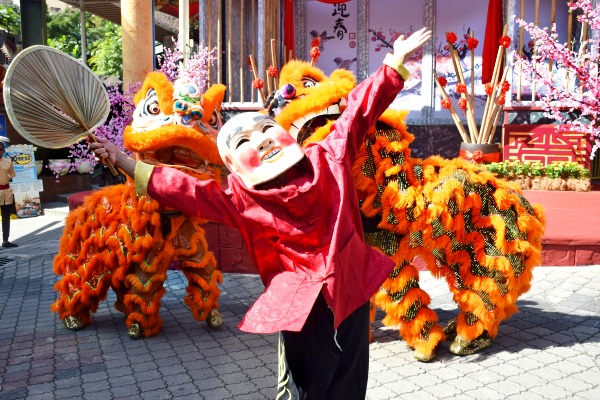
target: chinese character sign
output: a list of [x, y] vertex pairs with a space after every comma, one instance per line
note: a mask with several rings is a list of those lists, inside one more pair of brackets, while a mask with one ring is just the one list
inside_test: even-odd
[[311, 49], [312, 44], [315, 39], [319, 40], [320, 55], [316, 66], [329, 75], [333, 70], [341, 68], [351, 70], [356, 76], [357, 46], [357, 0], [351, 0], [340, 4], [328, 4], [315, 1], [307, 1], [307, 21], [308, 21], [306, 42], [307, 50]]

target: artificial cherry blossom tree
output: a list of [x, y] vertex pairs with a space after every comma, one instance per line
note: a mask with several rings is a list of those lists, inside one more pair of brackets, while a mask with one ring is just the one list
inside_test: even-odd
[[[571, 44], [559, 42], [555, 24], [549, 28], [542, 28], [526, 21], [516, 18], [516, 22], [528, 32], [534, 43], [534, 51], [531, 59], [520, 58], [517, 50], [514, 54], [515, 65], [521, 69], [523, 74], [531, 76], [534, 83], [545, 89], [536, 100], [546, 111], [545, 116], [560, 122], [557, 129], [561, 131], [579, 132], [590, 135], [594, 143], [590, 156], [593, 160], [595, 152], [600, 148], [600, 89], [598, 73], [599, 54], [597, 40], [583, 40], [575, 52]], [[594, 6], [593, 0], [579, 0], [567, 4], [571, 12], [575, 12], [583, 30], [599, 31], [600, 27], [600, 6]], [[551, 62], [554, 68], [549, 68]]]

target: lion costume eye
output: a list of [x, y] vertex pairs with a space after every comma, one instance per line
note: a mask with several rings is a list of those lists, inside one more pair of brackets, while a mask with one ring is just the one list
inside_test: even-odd
[[314, 80], [310, 78], [306, 77], [304, 77], [302, 81], [303, 85], [304, 88], [308, 88], [315, 87], [317, 84], [318, 83]]
[[211, 127], [218, 130], [219, 126], [219, 120], [218, 116], [216, 112], [213, 112], [208, 123]]
[[151, 88], [148, 92], [145, 100], [144, 101], [143, 113], [146, 115], [156, 115], [160, 113], [160, 109], [157, 95], [155, 90]]

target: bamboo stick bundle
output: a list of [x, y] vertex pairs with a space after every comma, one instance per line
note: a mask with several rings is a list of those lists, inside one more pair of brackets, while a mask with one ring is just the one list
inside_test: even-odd
[[[501, 44], [499, 44], [497, 55], [494, 66], [492, 77], [490, 84], [492, 88], [496, 88], [498, 82], [498, 78], [501, 65], [504, 54], [505, 47]], [[479, 133], [487, 131], [490, 120], [491, 109], [493, 105], [491, 97], [492, 97], [491, 92], [487, 98], [482, 119], [482, 125]], [[503, 36], [506, 36], [507, 30], [508, 28], [506, 24], [504, 27]], [[478, 143], [484, 138], [480, 135], [477, 139]]]
[[499, 82], [494, 89], [493, 93], [489, 96], [493, 99], [491, 100], [492, 108], [491, 113], [488, 119], [488, 124], [486, 124], [486, 130], [482, 132], [482, 139], [479, 143], [490, 143], [493, 139], [499, 116], [503, 107], [503, 102], [499, 101], [504, 93], [503, 85], [506, 79], [509, 69], [508, 65], [504, 69], [502, 76]]
[[461, 98], [466, 101], [466, 107], [465, 111], [467, 119], [467, 124], [469, 128], [469, 134], [471, 142], [475, 142], [478, 132], [477, 125], [474, 114], [473, 106], [470, 101], [470, 97], [468, 94], [467, 88], [463, 73], [462, 68], [458, 54], [453, 44], [448, 41], [451, 56], [453, 63], [454, 68], [457, 75], [458, 81], [459, 84], [464, 85], [465, 92], [461, 93]]
[[437, 73], [433, 70], [434, 80], [439, 91], [441, 92], [443, 99], [449, 102], [449, 109], [452, 118], [459, 131], [460, 134], [464, 142], [471, 143], [470, 137], [460, 119], [450, 100], [448, 95], [443, 86], [440, 82]]

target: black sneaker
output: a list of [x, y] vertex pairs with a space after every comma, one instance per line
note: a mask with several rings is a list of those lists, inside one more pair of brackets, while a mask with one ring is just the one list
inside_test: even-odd
[[2, 247], [7, 248], [13, 248], [18, 247], [18, 245], [7, 241], [2, 243]]

